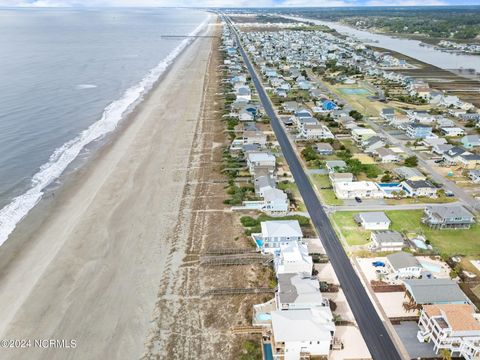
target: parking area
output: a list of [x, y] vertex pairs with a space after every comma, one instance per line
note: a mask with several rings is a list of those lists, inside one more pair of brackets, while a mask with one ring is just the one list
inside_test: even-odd
[[359, 330], [356, 326], [337, 326], [335, 336], [344, 344], [344, 348], [341, 350], [332, 351], [329, 358], [332, 360], [359, 359], [371, 359], [371, 356], [361, 334]]
[[377, 262], [381, 263], [386, 264], [386, 257], [376, 257], [374, 258], [357, 258], [358, 263], [360, 266], [361, 270], [369, 282], [373, 281], [377, 281], [383, 278], [383, 281], [391, 283], [384, 278], [388, 273], [386, 267], [380, 267], [382, 266], [376, 267], [371, 264]]
[[411, 359], [424, 358], [435, 358], [438, 356], [433, 352], [433, 343], [423, 343], [419, 342], [416, 336], [418, 331], [417, 323], [410, 321], [406, 322], [402, 322], [398, 325], [394, 325], [395, 330], [397, 333], [408, 352]]
[[417, 316], [419, 312], [415, 310], [411, 311], [408, 311], [402, 306], [405, 301], [405, 292], [389, 292], [381, 293], [379, 292], [375, 294], [385, 313], [389, 318], [397, 318]]

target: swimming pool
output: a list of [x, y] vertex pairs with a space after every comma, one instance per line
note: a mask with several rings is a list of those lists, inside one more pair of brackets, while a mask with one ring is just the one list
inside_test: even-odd
[[433, 273], [438, 273], [442, 271], [441, 266], [438, 265], [433, 263], [425, 262], [421, 262], [422, 267], [429, 271]]
[[416, 247], [420, 249], [427, 250], [428, 248], [426, 244], [421, 240], [417, 239], [413, 239], [412, 241], [416, 246]]
[[264, 355], [264, 359], [267, 360], [273, 360], [273, 356], [272, 347], [270, 343], [264, 343], [263, 345]]
[[256, 319], [260, 321], [266, 321], [271, 320], [271, 315], [268, 313], [259, 313], [256, 315]]
[[261, 248], [262, 248], [264, 243], [263, 242], [261, 239], [255, 239], [255, 241], [258, 247]]

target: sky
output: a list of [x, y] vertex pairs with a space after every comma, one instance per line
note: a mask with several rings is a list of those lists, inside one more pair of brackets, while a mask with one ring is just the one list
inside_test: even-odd
[[120, 6], [158, 6], [162, 7], [169, 6], [179, 6], [221, 7], [272, 7], [317, 6], [331, 7], [340, 6], [414, 6], [441, 5], [480, 5], [480, 0], [0, 0], [0, 6], [15, 7], [75, 7]]

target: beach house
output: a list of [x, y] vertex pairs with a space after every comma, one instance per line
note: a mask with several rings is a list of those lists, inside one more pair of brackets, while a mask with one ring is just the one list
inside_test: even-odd
[[254, 167], [258, 166], [269, 167], [275, 168], [276, 164], [276, 160], [274, 155], [268, 152], [251, 152], [247, 154], [247, 163], [249, 170], [251, 174], [254, 174]]
[[440, 304], [438, 305], [427, 305], [423, 306], [418, 324], [419, 330], [416, 336], [420, 342], [426, 342], [433, 343], [435, 353], [439, 354], [442, 349], [448, 350], [451, 356], [465, 359], [466, 360], [480, 359], [480, 322], [473, 306], [468, 304]]
[[278, 288], [275, 296], [275, 300], [278, 310], [287, 311], [293, 311], [318, 307], [328, 307], [329, 305], [328, 299], [324, 299], [321, 294], [319, 280], [307, 273], [285, 273], [277, 275], [278, 283]]
[[464, 136], [461, 140], [462, 144], [465, 148], [470, 149], [478, 147], [480, 147], [480, 135], [466, 135], [468, 136]]
[[366, 230], [388, 230], [391, 223], [390, 219], [386, 216], [384, 212], [362, 212], [357, 214], [354, 218], [356, 222]]
[[407, 136], [413, 139], [424, 139], [431, 136], [432, 134], [432, 127], [424, 125], [417, 123], [410, 123], [407, 128], [406, 132]]
[[382, 192], [375, 182], [367, 181], [345, 182], [346, 181], [340, 182], [341, 181], [333, 183], [333, 188], [338, 199], [353, 199], [357, 197], [360, 198], [384, 198], [384, 192]]
[[415, 197], [435, 197], [438, 189], [428, 180], [420, 180], [416, 181], [410, 180], [406, 180], [401, 183], [402, 187], [408, 196]]
[[461, 229], [470, 228], [475, 222], [475, 216], [461, 205], [430, 205], [425, 207], [422, 222], [434, 229]]
[[292, 311], [275, 311], [271, 312], [272, 333], [271, 341], [272, 345], [273, 359], [296, 360], [310, 358], [326, 358], [330, 353], [330, 349], [335, 332], [335, 326], [330, 309], [326, 307]]
[[404, 279], [403, 281], [406, 291], [405, 296], [409, 304], [419, 308], [424, 305], [433, 304], [469, 304], [470, 302], [457, 283], [450, 279], [440, 278], [442, 279], [435, 279], [424, 278], [420, 279]]
[[404, 240], [403, 235], [396, 231], [386, 230], [375, 230], [377, 231], [372, 231], [370, 239], [373, 243], [368, 247], [372, 251], [379, 251], [383, 252], [392, 251], [401, 251], [405, 244]]
[[303, 240], [303, 233], [297, 220], [273, 220], [269, 221], [261, 222], [261, 233], [253, 233], [252, 237], [256, 245], [262, 252], [273, 253], [278, 252], [282, 244], [288, 244], [292, 242], [297, 242]]
[[353, 140], [359, 144], [371, 137], [376, 136], [377, 134], [374, 130], [367, 128], [353, 128], [351, 132]]
[[426, 176], [425, 176], [418, 170], [419, 169], [402, 166], [402, 167], [395, 168], [391, 171], [401, 179], [415, 181], [426, 180]]
[[313, 262], [312, 258], [308, 253], [308, 249], [306, 245], [300, 242], [290, 242], [292, 243], [280, 245], [280, 253], [274, 258], [274, 267], [276, 275], [291, 273], [312, 274], [313, 266]]
[[423, 268], [419, 261], [415, 258], [412, 254], [404, 252], [400, 252], [392, 254], [386, 256], [388, 266], [392, 273], [391, 277], [394, 279], [403, 279], [418, 278], [421, 276]]

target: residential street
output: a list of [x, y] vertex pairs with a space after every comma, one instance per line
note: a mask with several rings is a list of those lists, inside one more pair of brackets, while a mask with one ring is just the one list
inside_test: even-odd
[[306, 206], [324, 247], [334, 268], [348, 302], [352, 310], [363, 337], [373, 358], [381, 360], [394, 360], [402, 358], [399, 353], [384, 324], [380, 318], [341, 244], [330, 222], [328, 217], [298, 159], [286, 135], [267, 95], [247, 55], [241, 45], [238, 34], [232, 26], [243, 58], [257, 90], [261, 101], [267, 114], [271, 119], [271, 124]]

